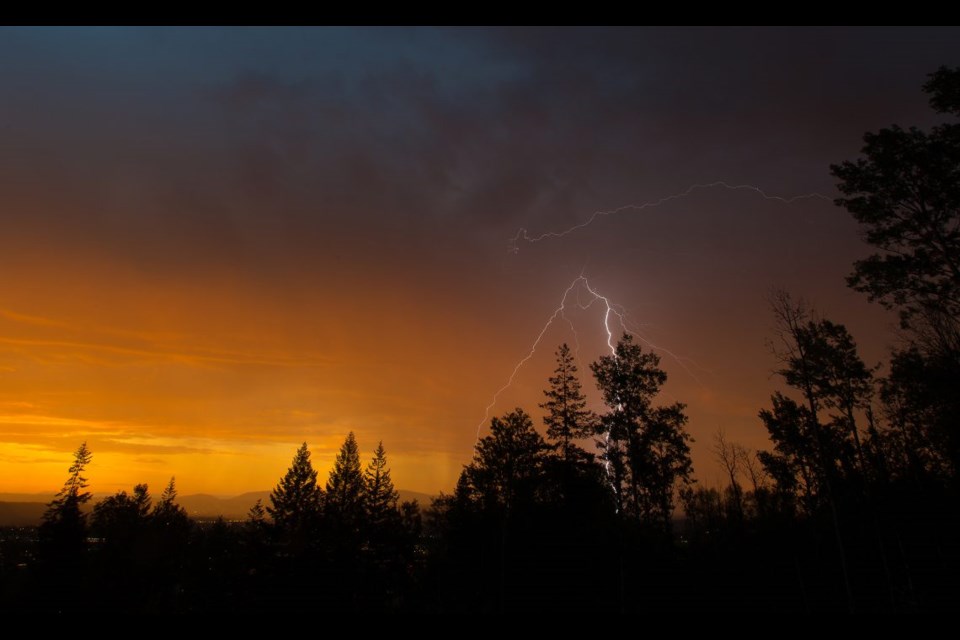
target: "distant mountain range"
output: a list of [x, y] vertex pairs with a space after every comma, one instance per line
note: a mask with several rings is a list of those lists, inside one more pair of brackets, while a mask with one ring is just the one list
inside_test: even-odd
[[[265, 506], [269, 504], [269, 491], [248, 492], [234, 497], [221, 497], [205, 494], [196, 494], [177, 497], [177, 502], [186, 509], [190, 516], [196, 518], [214, 518], [221, 516], [228, 520], [246, 518], [248, 512], [258, 499], [262, 500]], [[38, 524], [46, 508], [46, 504], [54, 497], [50, 494], [38, 493], [0, 493], [0, 526], [29, 526]], [[423, 493], [403, 490], [399, 490], [400, 501], [417, 500], [422, 508], [429, 506], [433, 496]], [[90, 505], [107, 496], [108, 494], [96, 494]]]

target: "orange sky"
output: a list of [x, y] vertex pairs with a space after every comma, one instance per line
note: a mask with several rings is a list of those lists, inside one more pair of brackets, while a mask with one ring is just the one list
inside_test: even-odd
[[[143, 480], [156, 484], [176, 473], [183, 491], [225, 493], [272, 486], [286, 467], [297, 442], [306, 438], [321, 469], [329, 465], [348, 430], [355, 430], [365, 448], [372, 450], [379, 436], [385, 438], [395, 472], [412, 489], [445, 487], [464, 454], [448, 452], [459, 438], [447, 436], [444, 422], [456, 420], [451, 403], [464, 382], [426, 372], [436, 361], [416, 326], [391, 326], [406, 339], [387, 345], [376, 342], [377, 322], [364, 321], [379, 311], [351, 298], [285, 308], [225, 281], [178, 282], [167, 287], [86, 264], [65, 277], [76, 279], [65, 284], [62, 274], [36, 275], [12, 308], [0, 309], [0, 373], [4, 380], [0, 402], [0, 438], [4, 438], [2, 490], [41, 491], [59, 485], [68, 451], [87, 438], [96, 460], [89, 473], [98, 491], [110, 491]], [[428, 338], [431, 345], [450, 351], [449, 336]]]
[[[865, 249], [848, 214], [819, 199], [783, 204], [748, 191], [704, 190], [653, 209], [607, 217], [573, 235], [507, 252], [507, 241], [522, 226], [535, 233], [577, 225], [596, 210], [657, 199], [712, 180], [756, 184], [773, 194], [834, 193], [827, 165], [856, 155], [863, 132], [894, 122], [924, 125], [931, 118], [919, 88], [925, 74], [958, 52], [955, 31], [459, 30], [4, 29], [0, 31], [0, 343], [0, 492], [52, 492], [60, 487], [76, 445], [86, 439], [95, 456], [88, 473], [94, 492], [111, 492], [144, 481], [157, 489], [175, 474], [181, 493], [234, 494], [273, 487], [304, 439], [324, 476], [348, 431], [355, 431], [366, 458], [382, 438], [399, 488], [426, 492], [449, 491], [470, 454], [482, 412], [555, 309], [564, 290], [580, 273], [623, 308], [646, 339], [684, 359], [661, 352], [668, 375], [664, 401], [687, 402], [697, 476], [709, 485], [721, 479], [709, 451], [711, 434], [722, 426], [732, 439], [758, 448], [767, 441], [756, 415], [774, 389], [765, 292], [784, 285], [851, 329], [870, 365], [887, 357], [893, 319], [844, 286], [844, 277]], [[519, 404], [535, 415], [557, 344], [579, 339], [584, 388], [598, 400], [586, 365], [605, 351], [601, 309], [592, 307], [549, 329], [540, 348], [493, 410], [501, 414]]]
[[[19, 270], [3, 269], [0, 283], [10, 294], [0, 316], [0, 434], [4, 472], [0, 491], [54, 491], [62, 481], [72, 448], [85, 438], [95, 454], [89, 473], [94, 491], [109, 492], [143, 481], [157, 487], [176, 474], [181, 492], [227, 494], [273, 487], [301, 440], [309, 442], [317, 467], [326, 471], [347, 432], [354, 429], [367, 456], [382, 437], [399, 487], [426, 492], [450, 490], [463, 463], [467, 463], [482, 410], [540, 331], [570, 281], [558, 279], [552, 291], [523, 276], [497, 274], [465, 296], [447, 277], [398, 273], [355, 276], [352, 283], [321, 278], [303, 291], [285, 290], [217, 271], [189, 275], [145, 274], [113, 260], [64, 253], [54, 265], [26, 264]], [[694, 354], [682, 363], [663, 352], [663, 365], [670, 373], [663, 400], [688, 402], [697, 468], [707, 482], [715, 471], [708, 449], [711, 432], [721, 425], [737, 439], [758, 446], [764, 439], [755, 415], [776, 383], [767, 377], [773, 363], [764, 350], [766, 316], [731, 331], [728, 322], [703, 322], [713, 302], [702, 290], [674, 296], [674, 308], [646, 297], [645, 289], [662, 287], [639, 279], [630, 287], [599, 278], [592, 284], [625, 306], [646, 337], [680, 355]], [[559, 321], [545, 334], [541, 347], [496, 404], [496, 414], [520, 404], [535, 415], [557, 343], [581, 341], [581, 370], [605, 350], [601, 306], [568, 314], [578, 333]], [[759, 274], [749, 309], [761, 315], [764, 277]], [[838, 296], [855, 306], [863, 303], [837, 286]], [[716, 288], [737, 284], [722, 274], [712, 282]], [[584, 385], [596, 404], [597, 395], [588, 374]], [[680, 279], [707, 277], [678, 268]], [[743, 314], [731, 310], [729, 323], [743, 322]], [[718, 297], [735, 295], [720, 289]]]

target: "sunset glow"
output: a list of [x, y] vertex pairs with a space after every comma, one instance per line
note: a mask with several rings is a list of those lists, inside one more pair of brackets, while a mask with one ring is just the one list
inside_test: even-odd
[[[0, 194], [0, 492], [52, 493], [60, 487], [73, 450], [85, 439], [94, 455], [88, 473], [94, 493], [111, 493], [144, 481], [159, 489], [174, 475], [181, 493], [234, 494], [272, 488], [305, 440], [323, 477], [349, 430], [356, 433], [365, 460], [383, 439], [397, 487], [432, 494], [450, 490], [471, 455], [484, 409], [529, 350], [569, 284], [582, 273], [660, 353], [666, 371], [665, 400], [687, 403], [695, 474], [710, 487], [722, 476], [708, 447], [718, 427], [749, 447], [763, 447], [768, 437], [756, 415], [775, 389], [766, 292], [785, 286], [850, 327], [868, 364], [885, 359], [895, 318], [844, 285], [851, 263], [867, 251], [850, 216], [822, 198], [773, 200], [749, 189], [703, 188], [647, 208], [602, 217], [573, 233], [509, 250], [519, 228], [530, 235], [575, 227], [598, 211], [661, 199], [713, 181], [754, 185], [772, 195], [837, 194], [826, 166], [857, 151], [863, 131], [897, 122], [931, 122], [917, 79], [957, 52], [953, 34], [931, 30], [924, 49], [913, 48], [909, 30], [837, 36], [790, 31], [758, 43], [734, 30], [681, 39], [669, 31], [618, 32], [597, 40], [589, 31], [423, 30], [2, 29], [0, 38]], [[582, 298], [543, 334], [541, 346], [498, 397], [490, 416], [522, 405], [536, 418], [557, 345], [577, 341], [585, 392], [600, 407], [588, 364], [608, 352], [604, 305]], [[797, 52], [813, 38], [827, 41], [836, 62], [826, 74]], [[866, 61], [890, 71], [880, 82], [868, 73], [849, 79]], [[646, 68], [636, 61], [666, 50], [664, 67]], [[721, 77], [725, 99], [712, 97]]]

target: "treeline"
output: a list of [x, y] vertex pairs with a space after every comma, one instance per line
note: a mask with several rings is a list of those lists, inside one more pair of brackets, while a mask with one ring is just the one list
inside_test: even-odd
[[318, 484], [306, 442], [297, 450], [291, 466], [275, 487], [266, 506], [259, 499], [241, 525], [219, 519], [212, 523], [195, 523], [177, 503], [173, 478], [155, 503], [145, 483], [100, 500], [89, 513], [81, 507], [92, 498], [84, 472], [93, 457], [85, 442], [77, 449], [65, 485], [49, 505], [38, 531], [37, 563], [28, 576], [19, 575], [16, 592], [6, 584], [9, 597], [21, 607], [60, 611], [91, 607], [147, 612], [160, 610], [184, 612], [223, 609], [323, 607], [396, 610], [421, 539], [421, 514], [417, 502], [398, 502], [382, 442], [364, 469], [353, 432], [348, 434], [324, 487]]
[[[258, 502], [244, 524], [199, 526], [176, 505], [173, 480], [154, 505], [144, 484], [102, 500], [88, 517], [82, 507], [90, 498], [83, 472], [91, 457], [85, 445], [78, 449], [66, 483], [44, 517], [35, 566], [1, 576], [5, 607], [51, 611], [97, 608], [147, 612], [318, 610], [452, 612], [596, 611], [601, 612], [797, 611], [902, 612], [953, 610], [960, 598], [960, 519], [957, 476], [960, 447], [960, 123], [946, 122], [927, 131], [894, 127], [866, 135], [862, 158], [831, 167], [843, 196], [836, 201], [859, 221], [876, 253], [856, 263], [847, 284], [900, 315], [900, 339], [885, 368], [864, 362], [849, 331], [783, 291], [774, 292], [769, 299], [776, 327], [770, 349], [783, 387], [757, 415], [772, 445], [756, 452], [717, 432], [711, 448], [726, 478], [724, 486], [710, 489], [694, 482], [684, 404], [657, 401], [667, 377], [655, 353], [642, 349], [628, 333], [588, 368], [604, 405], [600, 414], [589, 410], [573, 352], [562, 344], [544, 394], [542, 430], [522, 407], [493, 418], [450, 495], [442, 495], [423, 511], [417, 503], [398, 504], [382, 442], [364, 470], [355, 438], [349, 435], [323, 488], [304, 443], [265, 506]], [[941, 68], [925, 86], [934, 108], [948, 116], [960, 116], [960, 70]]]
[[[424, 515], [416, 502], [399, 503], [382, 442], [364, 470], [354, 434], [347, 436], [324, 487], [319, 484], [306, 442], [297, 450], [289, 469], [274, 488], [266, 505], [257, 502], [242, 525], [193, 523], [177, 504], [173, 478], [155, 505], [144, 483], [97, 502], [89, 516], [81, 507], [92, 498], [84, 473], [93, 456], [84, 442], [75, 453], [67, 481], [46, 512], [39, 533], [39, 559], [32, 587], [24, 590], [23, 606], [50, 607], [102, 606], [147, 611], [159, 608], [176, 610], [308, 608], [459, 611], [513, 608], [524, 590], [537, 599], [539, 587], [519, 588], [516, 577], [532, 580], [546, 569], [559, 603], [584, 601], [559, 596], [565, 590], [579, 591], [582, 576], [605, 580], [607, 562], [569, 563], [575, 558], [594, 558], [617, 535], [623, 548], [624, 523], [641, 524], [654, 545], [671, 545], [674, 485], [692, 482], [683, 404], [656, 407], [654, 399], [666, 378], [654, 353], [645, 352], [625, 334], [611, 356], [602, 357], [591, 366], [610, 410], [599, 416], [588, 410], [572, 352], [563, 344], [557, 352], [557, 369], [545, 394], [545, 440], [523, 408], [492, 419], [489, 434], [478, 441], [473, 461], [464, 468], [454, 494], [437, 498]], [[599, 455], [580, 446], [595, 436]], [[571, 554], [541, 552], [558, 546], [569, 546]]]
[[855, 263], [847, 285], [899, 315], [900, 331], [884, 375], [861, 359], [854, 339], [843, 325], [818, 317], [809, 306], [779, 291], [770, 298], [777, 329], [772, 350], [789, 393], [776, 393], [759, 416], [773, 444], [772, 451], [750, 452], [718, 436], [714, 450], [730, 481], [725, 490], [689, 489], [684, 495], [691, 548], [697, 548], [700, 562], [714, 562], [717, 587], [751, 563], [770, 572], [779, 587], [771, 592], [787, 594], [792, 565], [796, 599], [806, 607], [904, 611], [954, 608], [960, 595], [960, 524], [958, 516], [957, 473], [960, 460], [960, 194], [960, 69], [940, 68], [924, 86], [933, 108], [948, 119], [928, 131], [892, 127], [864, 135], [863, 157], [830, 167], [842, 195], [835, 203], [847, 209], [861, 225], [864, 238], [877, 252]]
[[938, 384], [935, 378], [924, 376], [904, 378], [902, 359], [923, 357], [914, 348], [894, 355], [890, 372], [884, 378], [875, 376], [880, 366], [868, 367], [859, 355], [855, 341], [844, 326], [816, 316], [808, 306], [779, 291], [771, 299], [777, 330], [773, 351], [780, 365], [776, 372], [788, 388], [771, 396], [771, 405], [758, 413], [773, 446], [770, 450], [752, 451], [727, 439], [722, 431], [715, 435], [712, 450], [727, 480], [723, 488], [690, 487], [681, 492], [690, 547], [718, 566], [713, 575], [722, 581], [742, 574], [744, 562], [778, 575], [782, 597], [792, 590], [797, 602], [809, 608], [834, 608], [852, 611], [908, 611], [954, 607], [960, 591], [954, 577], [958, 568], [957, 451], [950, 438], [957, 428], [956, 398], [949, 396], [928, 397], [922, 406], [904, 404], [904, 397], [917, 387]]

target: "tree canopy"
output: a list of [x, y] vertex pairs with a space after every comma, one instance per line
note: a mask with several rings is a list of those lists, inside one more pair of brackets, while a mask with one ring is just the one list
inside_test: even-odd
[[[833, 175], [841, 180], [837, 186], [844, 195], [836, 203], [847, 209], [864, 228], [866, 241], [880, 251], [856, 263], [847, 283], [885, 306], [899, 311], [902, 325], [932, 348], [960, 350], [960, 123], [949, 122], [932, 127], [931, 131], [893, 126], [864, 136], [863, 158], [830, 166]], [[931, 107], [942, 113], [960, 117], [960, 70], [941, 67], [923, 88], [930, 96]]]
[[660, 360], [656, 353], [643, 351], [630, 334], [624, 333], [616, 345], [614, 354], [602, 356], [591, 367], [608, 410], [601, 418], [602, 436], [599, 442], [604, 462], [608, 465], [619, 509], [640, 519], [669, 530], [676, 484], [689, 482], [692, 471], [689, 444], [691, 438], [684, 428], [687, 420], [682, 403], [654, 407], [654, 401], [668, 375], [659, 366]]

